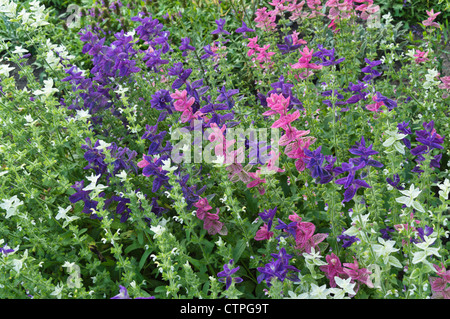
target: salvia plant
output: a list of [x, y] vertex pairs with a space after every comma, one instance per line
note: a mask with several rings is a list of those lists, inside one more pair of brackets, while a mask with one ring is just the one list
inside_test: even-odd
[[160, 1], [83, 1], [83, 7], [60, 23], [40, 1], [0, 0], [1, 31], [8, 35], [1, 38], [0, 85], [0, 298], [116, 299], [175, 298], [450, 299], [448, 211], [450, 206], [449, 137], [450, 74], [440, 66], [439, 40], [446, 28], [435, 20], [441, 13], [428, 8], [420, 37], [411, 38], [402, 23], [394, 23], [390, 13], [381, 15], [380, 7], [371, 0], [324, 0], [220, 1], [187, 3]]

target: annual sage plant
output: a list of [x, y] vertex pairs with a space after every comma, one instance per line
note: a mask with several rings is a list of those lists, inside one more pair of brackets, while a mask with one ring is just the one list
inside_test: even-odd
[[0, 0], [1, 31], [9, 36], [1, 38], [0, 81], [0, 298], [117, 299], [241, 298], [340, 299], [450, 299], [449, 258], [449, 134], [450, 76], [442, 67], [442, 51], [437, 41], [447, 30], [434, 20], [441, 13], [428, 8], [422, 36], [414, 40], [402, 23], [394, 23], [391, 13], [381, 14], [380, 7], [371, 0], [347, 0], [197, 1], [189, 6], [183, 1], [89, 1], [61, 16], [72, 23], [57, 23], [53, 11], [37, 1]]

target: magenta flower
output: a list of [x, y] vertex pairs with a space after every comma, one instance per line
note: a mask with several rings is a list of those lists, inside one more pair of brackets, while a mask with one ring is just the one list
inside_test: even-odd
[[273, 232], [268, 230], [268, 226], [267, 224], [263, 224], [258, 231], [257, 230], [255, 237], [253, 238], [257, 241], [267, 240], [271, 238], [274, 234]]
[[214, 235], [218, 233], [221, 235], [226, 235], [227, 231], [223, 223], [219, 221], [219, 215], [218, 217], [219, 209], [218, 207], [217, 210], [215, 214], [209, 213], [207, 212], [204, 217], [203, 222], [204, 220], [204, 224], [203, 228], [207, 230], [209, 235]]
[[429, 51], [423, 52], [419, 50], [416, 50], [416, 54], [414, 54], [416, 64], [418, 64], [422, 62], [428, 61], [429, 59], [427, 57], [429, 53]]
[[371, 272], [365, 268], [363, 268], [359, 269], [359, 265], [358, 262], [354, 256], [354, 262], [352, 263], [345, 263], [343, 264], [345, 268], [342, 270], [353, 280], [351, 281], [356, 281], [358, 284], [355, 291], [357, 291], [360, 283], [366, 284], [369, 288], [373, 288], [374, 286], [369, 276], [372, 272]]
[[428, 17], [426, 20], [422, 21], [422, 24], [425, 26], [430, 26], [438, 28], [440, 28], [440, 25], [434, 21], [436, 18], [441, 12], [434, 13], [434, 9], [431, 9], [431, 11], [426, 11]]
[[327, 238], [329, 234], [321, 233], [314, 234], [316, 228], [315, 225], [309, 222], [297, 222], [296, 234], [296, 238], [295, 240], [297, 245], [296, 248], [303, 252], [310, 253], [313, 247], [316, 251], [318, 248], [318, 244]]
[[450, 287], [447, 288], [447, 284], [449, 284], [450, 282], [450, 269], [448, 272], [444, 266], [438, 267], [440, 266], [433, 264], [435, 265], [433, 265], [437, 272], [438, 277], [429, 277], [431, 287], [433, 294], [431, 297], [433, 299], [450, 299]]
[[197, 202], [193, 204], [197, 209], [197, 211], [196, 213], [198, 218], [202, 220], [203, 220], [205, 216], [207, 211], [211, 210], [212, 208], [209, 204], [207, 198], [200, 198]]
[[264, 195], [265, 191], [265, 188], [259, 185], [266, 183], [266, 180], [265, 179], [260, 177], [261, 176], [261, 172], [259, 168], [256, 172], [249, 172], [248, 174], [253, 180], [247, 184], [247, 188], [250, 188], [257, 187], [260, 194], [260, 195]]
[[333, 289], [337, 286], [334, 278], [337, 276], [343, 279], [347, 279], [348, 275], [345, 273], [340, 260], [338, 256], [337, 257], [334, 253], [330, 253], [332, 254], [326, 256], [327, 265], [320, 266], [319, 269], [325, 273], [327, 278], [330, 280], [330, 285]]
[[273, 30], [276, 26], [275, 19], [276, 21], [276, 12], [271, 11], [267, 12], [267, 8], [263, 7], [256, 10], [256, 17], [253, 21], [257, 22], [256, 27], [261, 28], [264, 30], [268, 31]]

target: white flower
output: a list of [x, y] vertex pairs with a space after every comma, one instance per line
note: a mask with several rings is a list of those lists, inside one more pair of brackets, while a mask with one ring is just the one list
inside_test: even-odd
[[320, 255], [320, 251], [318, 251], [316, 252], [314, 248], [311, 248], [311, 252], [309, 253], [304, 253], [302, 254], [305, 259], [307, 263], [313, 264], [319, 266], [325, 265], [328, 264], [319, 259], [324, 257]]
[[75, 120], [85, 120], [91, 117], [90, 113], [89, 115], [89, 110], [78, 110], [76, 111], [77, 113], [75, 117]]
[[56, 92], [59, 92], [59, 90], [55, 88], [53, 88], [53, 83], [54, 85], [53, 79], [49, 78], [51, 79], [45, 80], [44, 81], [44, 86], [43, 90], [37, 90], [32, 93], [35, 95], [43, 95], [46, 97], [50, 96], [51, 95]]
[[73, 207], [69, 205], [67, 208], [58, 207], [58, 213], [55, 217], [56, 220], [64, 219], [63, 227], [65, 227], [71, 222], [79, 218], [80, 217], [74, 216], [68, 216], [67, 214], [70, 210]]
[[339, 278], [341, 277], [335, 276], [334, 278], [337, 285], [345, 292], [350, 295], [355, 295], [354, 286], [355, 288], [356, 283], [350, 283], [351, 280], [353, 280], [349, 277], [347, 280]]
[[118, 94], [122, 97], [126, 96], [125, 95], [124, 93], [130, 90], [128, 88], [124, 88], [119, 84], [118, 86], [120, 87], [116, 90], [114, 92]]
[[421, 212], [425, 212], [423, 208], [419, 202], [414, 200], [421, 192], [418, 188], [416, 189], [414, 188], [414, 184], [412, 184], [409, 190], [400, 190], [401, 193], [406, 195], [395, 199], [398, 202], [404, 204], [408, 207], [412, 207], [417, 210]]
[[434, 255], [438, 257], [442, 257], [439, 254], [439, 248], [437, 247], [428, 247], [431, 245], [437, 240], [433, 237], [424, 235], [424, 242], [418, 243], [414, 243], [417, 247], [421, 249], [421, 251], [415, 252], [413, 254], [413, 259], [411, 263], [416, 264], [420, 262], [429, 263], [426, 259], [426, 257]]
[[3, 64], [5, 65], [0, 65], [0, 75], [4, 75], [5, 77], [9, 77], [9, 72], [13, 70], [15, 68], [13, 67], [8, 67], [10, 66]]
[[23, 125], [27, 126], [34, 126], [35, 123], [37, 123], [37, 120], [33, 120], [33, 119], [30, 114], [29, 114], [25, 116], [25, 120], [28, 122]]
[[60, 63], [60, 59], [59, 57], [55, 55], [53, 51], [49, 51], [47, 52], [46, 61], [51, 68], [53, 69], [57, 68], [58, 64]]
[[51, 294], [52, 296], [56, 296], [58, 300], [62, 298], [62, 294], [63, 286], [60, 286], [59, 282], [55, 288], [55, 289]]
[[154, 231], [154, 237], [152, 238], [156, 238], [162, 235], [162, 234], [165, 230], [166, 228], [164, 226], [158, 225], [156, 226], [151, 226], [150, 229], [153, 233]]
[[326, 285], [318, 286], [313, 283], [311, 283], [311, 290], [309, 294], [310, 294], [310, 298], [315, 299], [326, 299], [330, 292], [329, 291], [326, 287]]
[[92, 173], [90, 177], [86, 177], [90, 182], [91, 180], [91, 184], [82, 189], [85, 191], [92, 190], [95, 192], [93, 193], [99, 192], [103, 191], [102, 190], [107, 188], [107, 186], [100, 184], [96, 185], [98, 179], [100, 178], [101, 174], [100, 174], [96, 176], [93, 174]]
[[15, 259], [11, 261], [11, 262], [13, 266], [14, 272], [15, 270], [18, 274], [23, 266], [23, 262], [27, 259], [28, 255], [28, 250], [25, 250], [25, 251], [21, 259]]
[[12, 52], [12, 53], [21, 55], [25, 53], [29, 52], [29, 51], [23, 48], [21, 47], [23, 46], [15, 46], [15, 48]]
[[17, 215], [17, 208], [21, 205], [23, 205], [23, 201], [22, 201], [15, 195], [9, 199], [3, 199], [3, 203], [0, 204], [0, 208], [6, 209], [7, 213], [5, 217], [6, 218], [8, 218], [12, 216]]
[[0, 12], [11, 18], [15, 16], [17, 8], [17, 3], [16, 3], [13, 1], [1, 1], [0, 4]]
[[440, 188], [440, 191], [438, 192], [440, 197], [444, 198], [442, 199], [447, 199], [450, 191], [450, 183], [448, 179], [446, 178], [444, 182], [445, 183], [439, 184], [436, 185]]
[[101, 151], [105, 149], [111, 145], [111, 143], [107, 143], [102, 140], [99, 140], [99, 144], [101, 144], [95, 148], [98, 150], [102, 150]]
[[178, 168], [174, 166], [172, 168], [171, 165], [171, 159], [169, 158], [166, 160], [162, 160], [163, 165], [162, 168], [164, 170], [170, 172], [174, 171]]
[[122, 182], [126, 182], [127, 178], [127, 173], [123, 170], [118, 174], [116, 175], [121, 181]]
[[385, 240], [379, 236], [378, 241], [381, 244], [377, 244], [373, 245], [373, 250], [378, 258], [383, 258], [383, 262], [387, 265], [392, 265], [396, 267], [402, 268], [402, 266], [398, 259], [393, 256], [390, 256], [391, 253], [399, 251], [399, 249], [398, 248], [394, 248], [394, 246], [396, 242], [392, 240]]
[[408, 135], [402, 134], [395, 131], [385, 131], [386, 135], [389, 136], [387, 140], [383, 143], [383, 146], [388, 148], [389, 147], [393, 146], [395, 150], [404, 155], [405, 154], [405, 150], [404, 149], [405, 145], [399, 142]]
[[62, 219], [66, 219], [68, 216], [67, 217], [67, 212], [73, 207], [69, 205], [66, 209], [62, 208], [63, 207], [58, 207], [58, 213], [55, 217], [56, 220]]

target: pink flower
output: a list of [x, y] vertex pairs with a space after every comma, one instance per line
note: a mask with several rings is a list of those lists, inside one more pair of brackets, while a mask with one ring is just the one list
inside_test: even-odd
[[223, 223], [219, 221], [219, 215], [218, 217], [219, 209], [218, 207], [217, 210], [216, 214], [208, 213], [206, 213], [206, 215], [204, 219], [204, 224], [203, 228], [207, 230], [209, 235], [213, 235], [219, 233], [222, 235], [226, 235], [226, 230]]
[[271, 238], [274, 234], [272, 231], [268, 231], [268, 226], [269, 225], [265, 224], [260, 227], [260, 228], [256, 233], [254, 239], [258, 241], [267, 240]]
[[267, 12], [267, 9], [268, 8], [265, 7], [257, 9], [256, 13], [256, 17], [253, 21], [258, 22], [255, 27], [261, 28], [267, 31], [269, 31], [273, 30], [276, 26], [275, 19], [276, 21], [276, 11], [274, 12]]
[[261, 171], [259, 168], [255, 173], [251, 172], [248, 173], [248, 174], [253, 180], [247, 184], [247, 188], [250, 188], [257, 187], [260, 194], [263, 195], [265, 192], [265, 188], [259, 185], [266, 183], [266, 180], [265, 179], [260, 177], [261, 173]]
[[327, 278], [330, 280], [330, 285], [333, 289], [337, 286], [334, 278], [337, 276], [343, 279], [349, 278], [347, 277], [349, 276], [345, 273], [340, 261], [338, 257], [333, 253], [330, 254], [332, 255], [327, 255], [326, 257], [327, 265], [320, 266], [319, 269], [325, 273]]
[[298, 61], [298, 62], [290, 66], [294, 69], [306, 69], [306, 72], [301, 73], [301, 77], [304, 78], [308, 77], [313, 74], [310, 70], [318, 70], [322, 69], [322, 65], [317, 65], [313, 63], [310, 63], [314, 50], [310, 50], [306, 45], [301, 52], [299, 48], [299, 51], [302, 56]]
[[193, 114], [192, 106], [195, 101], [195, 97], [189, 97], [191, 98], [187, 99], [187, 91], [185, 90], [182, 91], [176, 90], [174, 94], [173, 92], [170, 96], [175, 100], [174, 105], [175, 110], [182, 112], [181, 118], [180, 119], [181, 123], [189, 122], [191, 119], [196, 118]]
[[439, 266], [434, 264], [435, 265], [433, 265], [437, 272], [438, 277], [429, 277], [431, 287], [433, 294], [431, 297], [433, 299], [450, 299], [450, 287], [447, 288], [447, 284], [449, 284], [450, 282], [450, 271], [447, 271], [445, 267], [444, 266], [440, 267]]
[[287, 109], [290, 103], [290, 97], [285, 98], [282, 93], [278, 94], [273, 93], [267, 98], [266, 99], [268, 107], [272, 110], [267, 111], [262, 114], [264, 116], [268, 116], [272, 115], [277, 114], [285, 115], [287, 113]]
[[345, 263], [343, 264], [345, 268], [342, 270], [353, 280], [351, 281], [356, 281], [359, 283], [357, 284], [362, 283], [366, 285], [370, 288], [373, 288], [374, 286], [369, 276], [372, 272], [364, 268], [359, 269], [359, 265], [358, 262], [354, 256], [354, 263]]
[[213, 208], [209, 204], [207, 198], [200, 198], [197, 202], [193, 204], [197, 209], [196, 214], [198, 218], [204, 222], [203, 228], [207, 230], [209, 235], [213, 235], [217, 233], [222, 235], [226, 235], [227, 230], [223, 223], [219, 221], [218, 213], [220, 212], [218, 207], [215, 214], [207, 212]]
[[144, 155], [142, 160], [137, 163], [137, 165], [139, 168], [143, 168], [150, 164], [147, 160], [144, 159], [145, 155]]
[[212, 208], [209, 204], [207, 198], [200, 198], [197, 202], [193, 204], [196, 208], [197, 206], [197, 210], [196, 214], [199, 219], [202, 220], [205, 218], [207, 211], [211, 210]]
[[274, 152], [272, 149], [270, 152], [271, 157], [267, 160], [266, 164], [266, 168], [270, 171], [280, 172], [284, 172], [285, 171], [277, 166], [276, 167], [276, 162], [278, 159], [280, 155], [280, 152]]
[[373, 96], [372, 98], [375, 103], [367, 105], [366, 108], [368, 110], [376, 113], [378, 112], [382, 112], [384, 111], [379, 108], [385, 104], [381, 101], [378, 101], [376, 97], [377, 96]]
[[423, 62], [430, 60], [427, 58], [429, 51], [425, 52], [419, 51], [421, 50], [416, 50], [416, 54], [414, 54], [416, 64]]
[[288, 128], [288, 127], [290, 124], [291, 123], [300, 117], [300, 113], [297, 109], [294, 113], [283, 115], [277, 120], [272, 124], [271, 128], [280, 128], [278, 127], [284, 128]]
[[440, 28], [440, 26], [438, 23], [434, 22], [435, 19], [441, 12], [434, 13], [434, 9], [430, 10], [432, 11], [426, 11], [427, 15], [429, 16], [427, 19], [427, 20], [422, 21], [422, 24], [425, 26], [430, 26], [438, 28]]
[[441, 90], [442, 89], [450, 90], [450, 76], [446, 76], [444, 77], [440, 77], [440, 80], [443, 82], [438, 86]]
[[317, 250], [318, 246], [317, 245], [329, 236], [327, 235], [329, 234], [321, 233], [314, 234], [315, 229], [315, 225], [309, 222], [297, 222], [296, 235], [296, 248], [303, 252], [310, 253], [312, 248]]

